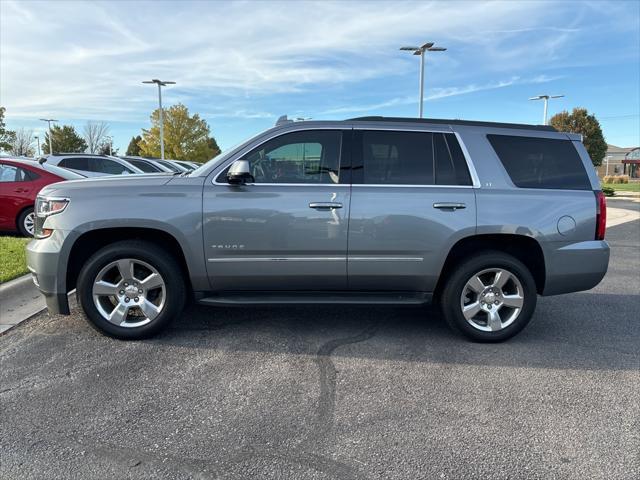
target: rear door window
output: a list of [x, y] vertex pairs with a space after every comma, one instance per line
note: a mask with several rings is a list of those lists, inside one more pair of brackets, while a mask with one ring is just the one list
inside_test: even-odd
[[354, 162], [354, 182], [372, 185], [418, 185], [467, 186], [472, 184], [465, 158], [455, 135], [451, 133], [384, 131], [360, 131], [361, 162]]
[[59, 166], [72, 169], [87, 171], [91, 171], [89, 167], [88, 159], [85, 157], [69, 157], [63, 159], [59, 162]]
[[487, 138], [514, 184], [521, 188], [584, 190], [590, 190], [591, 186], [584, 166], [571, 140], [488, 134]]

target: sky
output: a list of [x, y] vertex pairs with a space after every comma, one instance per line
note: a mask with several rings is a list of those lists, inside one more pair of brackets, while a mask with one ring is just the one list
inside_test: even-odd
[[5, 120], [9, 129], [28, 128], [42, 135], [45, 125], [39, 118], [55, 118], [80, 130], [87, 121], [107, 121], [115, 144], [123, 154], [131, 138], [150, 126], [150, 114], [157, 105], [157, 87], [140, 83], [153, 77], [178, 82], [162, 91], [164, 106], [180, 102], [205, 119], [223, 150], [273, 125], [281, 114], [290, 118], [341, 119], [370, 115], [416, 117], [418, 112], [419, 58], [398, 48], [432, 41], [448, 50], [427, 54], [425, 77], [425, 117], [532, 123], [542, 123], [543, 102], [527, 99], [540, 94], [565, 94], [564, 98], [550, 101], [549, 114], [584, 106], [600, 120], [607, 142], [624, 147], [640, 145], [640, 1], [591, 2], [569, 1], [356, 2], [252, 1], [236, 2], [22, 1], [0, 0], [0, 104], [6, 108]]

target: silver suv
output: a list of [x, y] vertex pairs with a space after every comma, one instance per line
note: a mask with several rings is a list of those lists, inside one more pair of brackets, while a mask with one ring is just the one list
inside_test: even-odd
[[591, 161], [578, 135], [557, 132], [551, 127], [464, 121], [369, 117], [342, 121], [315, 121], [290, 123], [270, 129], [190, 173], [81, 180], [51, 185], [41, 191], [36, 206], [36, 238], [28, 246], [28, 264], [51, 312], [69, 314], [67, 293], [74, 289], [90, 323], [105, 334], [124, 339], [139, 339], [157, 333], [180, 314], [187, 297], [206, 305], [307, 303], [421, 304], [436, 300], [450, 326], [476, 341], [503, 341], [520, 331], [531, 319], [538, 295], [553, 295], [589, 289], [598, 284], [606, 273], [610, 253], [605, 234], [605, 202]]

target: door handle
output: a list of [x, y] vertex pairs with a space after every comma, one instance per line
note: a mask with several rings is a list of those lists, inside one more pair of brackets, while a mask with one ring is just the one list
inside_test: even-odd
[[20, 188], [18, 188], [14, 190], [15, 192], [19, 193], [23, 193], [28, 192], [28, 189]]
[[437, 209], [451, 210], [462, 209], [466, 208], [466, 204], [465, 203], [443, 202], [433, 203], [433, 207]]
[[321, 210], [327, 210], [338, 209], [343, 207], [342, 203], [334, 202], [311, 202], [313, 203], [309, 203], [309, 207], [314, 209]]

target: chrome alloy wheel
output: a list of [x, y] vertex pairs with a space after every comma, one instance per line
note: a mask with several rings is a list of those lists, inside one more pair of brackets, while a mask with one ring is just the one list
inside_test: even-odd
[[481, 331], [490, 332], [500, 331], [513, 323], [521, 312], [524, 302], [524, 290], [519, 280], [513, 273], [501, 268], [484, 269], [472, 276], [466, 283], [461, 295], [460, 303], [464, 317], [471, 326]]
[[29, 233], [29, 235], [33, 236], [34, 235], [35, 223], [35, 213], [31, 212], [24, 217], [23, 222], [23, 226], [25, 231]]
[[155, 268], [141, 260], [127, 258], [113, 261], [100, 270], [94, 281], [92, 290], [93, 302], [101, 316], [108, 321], [116, 325], [129, 328], [142, 326], [148, 324], [158, 316], [164, 307], [166, 296], [166, 287], [163, 278]]

